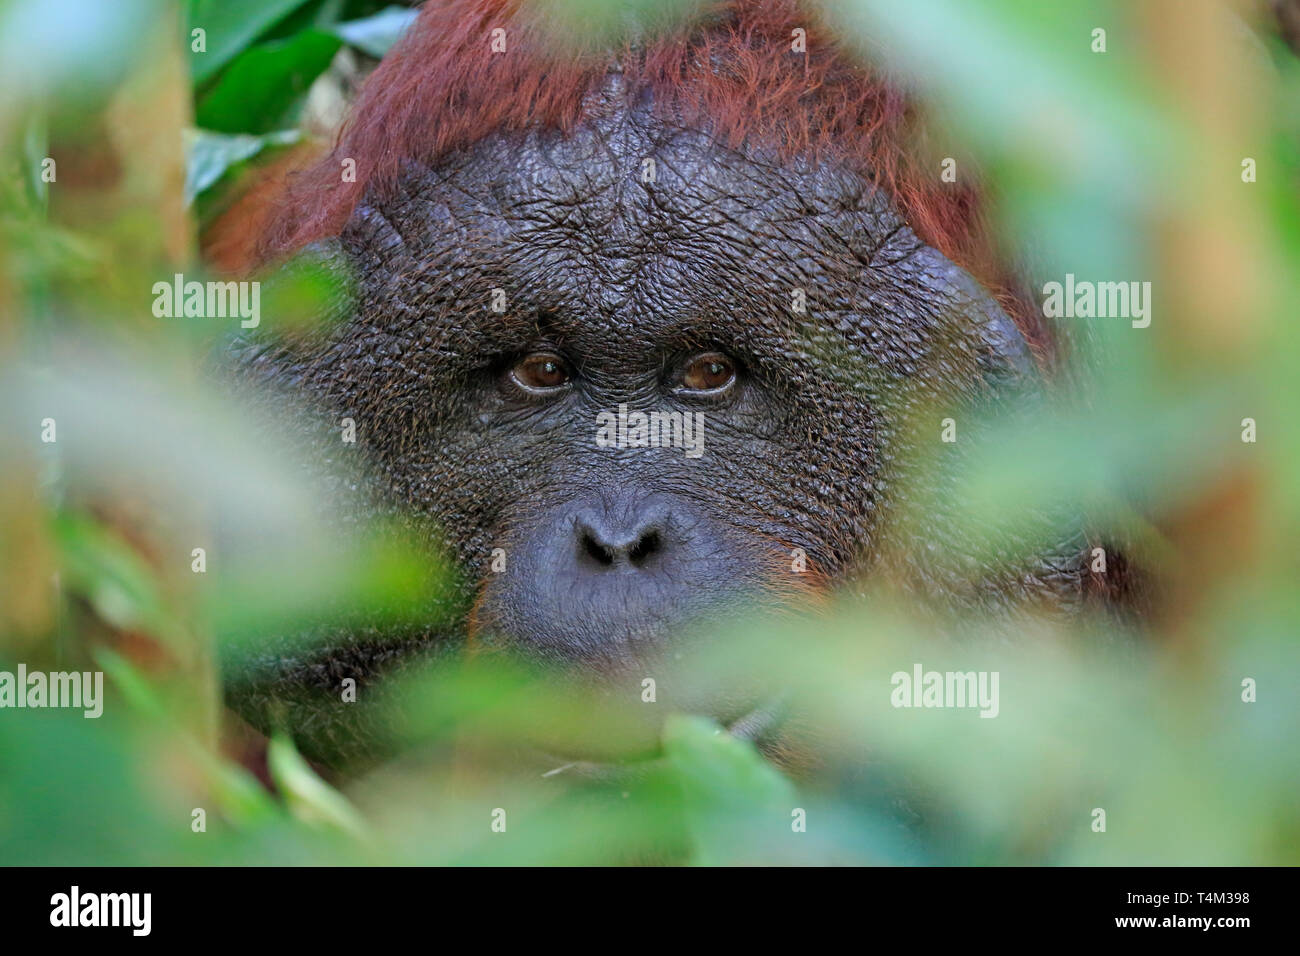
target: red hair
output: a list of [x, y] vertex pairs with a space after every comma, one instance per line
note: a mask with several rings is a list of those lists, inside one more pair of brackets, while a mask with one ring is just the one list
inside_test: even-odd
[[[941, 183], [937, 163], [922, 169], [915, 157], [916, 108], [900, 88], [859, 61], [836, 37], [819, 11], [796, 0], [701, 0], [692, 19], [640, 45], [623, 44], [617, 55], [629, 101], [650, 93], [655, 110], [666, 117], [704, 129], [731, 149], [746, 143], [775, 150], [783, 160], [796, 155], [842, 162], [860, 171], [886, 192], [913, 232], [981, 280], [1013, 314], [1036, 352], [1047, 346], [1046, 333], [1025, 297], [1016, 293], [983, 218], [976, 183]], [[611, 63], [611, 50], [561, 48], [543, 21], [544, 4], [522, 0], [430, 0], [406, 34], [368, 79], [331, 153], [287, 179], [260, 234], [258, 260], [279, 258], [314, 240], [339, 233], [366, 190], [389, 190], [405, 162], [432, 163], [493, 133], [541, 128], [567, 132], [584, 117], [584, 98], [602, 84]], [[791, 51], [795, 28], [806, 31], [806, 54]], [[346, 159], [356, 162], [355, 182], [343, 182], [341, 172]], [[507, 52], [492, 53], [493, 33], [503, 29]]]

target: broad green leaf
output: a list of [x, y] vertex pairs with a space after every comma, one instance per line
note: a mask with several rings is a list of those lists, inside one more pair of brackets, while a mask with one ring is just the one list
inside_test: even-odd
[[[203, 84], [271, 27], [304, 4], [308, 0], [190, 0], [187, 37], [192, 73], [196, 84]], [[196, 28], [204, 31], [203, 42], [205, 52], [196, 52], [193, 32]]]
[[200, 100], [197, 110], [197, 126], [220, 132], [261, 134], [293, 125], [312, 82], [328, 68], [341, 43], [338, 37], [323, 31], [309, 30], [287, 40], [270, 42], [247, 50], [233, 62], [214, 87]]
[[757, 846], [767, 847], [790, 834], [792, 813], [799, 805], [794, 786], [761, 757], [751, 742], [736, 738], [711, 721], [701, 717], [674, 715], [665, 722], [663, 742], [665, 753], [680, 782], [688, 821], [696, 849], [696, 862], [706, 865], [755, 861], [751, 855]]

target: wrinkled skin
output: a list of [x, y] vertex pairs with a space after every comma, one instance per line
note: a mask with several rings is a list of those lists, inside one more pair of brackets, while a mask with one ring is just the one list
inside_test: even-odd
[[[805, 585], [791, 569], [793, 548], [804, 549], [811, 572], [836, 583], [877, 572], [898, 506], [924, 482], [917, 445], [938, 443], [940, 417], [1032, 388], [1033, 363], [1015, 326], [971, 278], [918, 239], [862, 177], [831, 164], [776, 164], [761, 150], [727, 151], [699, 132], [660, 123], [645, 104], [629, 110], [614, 90], [568, 138], [550, 133], [492, 139], [429, 169], [411, 165], [393, 196], [372, 195], [358, 207], [335, 249], [358, 277], [357, 313], [317, 347], [247, 353], [245, 367], [308, 395], [328, 411], [335, 443], [339, 416], [352, 416], [381, 501], [438, 524], [464, 575], [475, 638], [614, 679], [639, 674], [691, 617], [726, 613], [732, 602]], [[920, 596], [988, 606], [1039, 594], [1068, 604], [1080, 591], [1079, 540], [1002, 579], [982, 568], [939, 567], [933, 552], [960, 553], [936, 511], [889, 560]], [[680, 448], [597, 448], [597, 414], [622, 404], [633, 410], [704, 413], [704, 455], [688, 459]], [[368, 650], [348, 639], [293, 677], [326, 686], [402, 654], [404, 637]], [[509, 376], [519, 359], [536, 352], [556, 353], [571, 370], [569, 383], [542, 396], [526, 394]], [[716, 395], [681, 390], [683, 369], [700, 352], [722, 352], [735, 364], [736, 381]], [[493, 548], [505, 549], [506, 572], [489, 571]], [[655, 159], [656, 182], [642, 183], [643, 159]], [[492, 289], [506, 292], [505, 313], [492, 311]], [[806, 313], [791, 309], [796, 288], [806, 294]], [[408, 644], [423, 647], [437, 639], [421, 634]]]

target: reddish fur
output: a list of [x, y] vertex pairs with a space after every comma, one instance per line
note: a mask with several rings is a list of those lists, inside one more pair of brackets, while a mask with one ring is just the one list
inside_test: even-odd
[[[845, 51], [815, 9], [796, 0], [704, 0], [693, 23], [658, 38], [644, 49], [624, 47], [619, 55], [629, 98], [637, 98], [649, 89], [659, 114], [709, 128], [719, 141], [733, 148], [743, 143], [773, 149], [782, 160], [798, 155], [843, 162], [862, 171], [890, 195], [917, 235], [975, 274], [1016, 318], [1034, 349], [1042, 354], [1050, 341], [1027, 300], [1016, 292], [983, 219], [976, 186], [940, 182], [937, 164], [920, 169], [914, 157], [915, 110], [905, 94]], [[568, 131], [583, 118], [584, 96], [604, 81], [610, 53], [560, 51], [548, 43], [542, 22], [545, 5], [517, 0], [436, 0], [425, 5], [417, 21], [366, 82], [350, 120], [330, 154], [288, 181], [258, 251], [262, 260], [284, 256], [309, 242], [340, 232], [366, 188], [388, 189], [405, 161], [432, 163], [495, 132], [542, 128]], [[807, 56], [791, 53], [791, 31], [797, 26], [807, 30]], [[508, 53], [490, 53], [491, 31], [506, 28]], [[357, 161], [357, 182], [341, 183], [341, 162], [347, 157]]]
[[282, 199], [287, 176], [306, 164], [318, 160], [320, 150], [309, 145], [301, 145], [288, 150], [247, 177], [245, 181], [237, 182], [231, 191], [238, 193], [237, 198], [204, 229], [201, 238], [201, 248], [204, 262], [218, 273], [234, 276], [247, 272], [259, 256], [259, 246], [268, 228], [268, 218]]

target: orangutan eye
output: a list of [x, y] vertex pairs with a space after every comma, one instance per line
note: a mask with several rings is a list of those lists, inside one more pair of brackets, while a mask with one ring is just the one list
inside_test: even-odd
[[685, 363], [680, 380], [680, 390], [692, 392], [719, 392], [727, 388], [735, 381], [736, 373], [735, 365], [730, 358], [719, 352], [707, 352], [694, 356]]
[[560, 356], [549, 352], [537, 352], [527, 356], [510, 369], [510, 376], [517, 385], [526, 391], [535, 392], [550, 392], [561, 388], [570, 382], [570, 375], [567, 365]]

